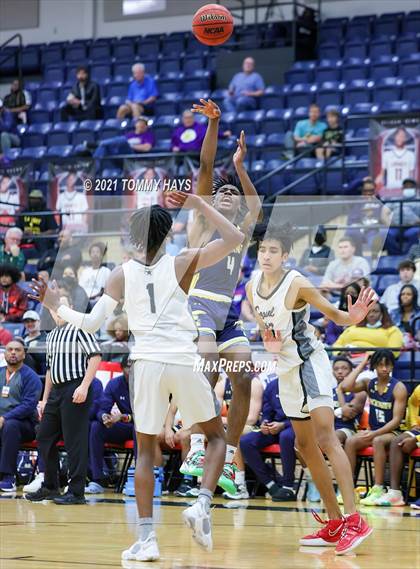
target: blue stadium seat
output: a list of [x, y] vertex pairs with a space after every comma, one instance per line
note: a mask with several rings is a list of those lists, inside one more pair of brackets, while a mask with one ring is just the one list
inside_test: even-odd
[[93, 132], [97, 132], [103, 127], [104, 121], [102, 120], [84, 120], [79, 123], [78, 131], [79, 130], [92, 130]]
[[290, 84], [301, 83], [311, 83], [314, 79], [314, 73], [312, 69], [292, 69], [285, 73], [285, 82]]
[[347, 29], [346, 38], [349, 39], [364, 39], [370, 36], [371, 28], [371, 24], [369, 20], [361, 20], [356, 18], [352, 18], [354, 19], [348, 24]]
[[[379, 111], [379, 106], [375, 103], [364, 102], [354, 103], [356, 104], [347, 107], [349, 115], [368, 115], [376, 113]], [[366, 123], [366, 117], [357, 118], [353, 118], [349, 116], [347, 123], [348, 128], [361, 128], [365, 127]]]
[[127, 95], [127, 89], [128, 91], [127, 83], [123, 83], [122, 82], [118, 83], [108, 84], [107, 95], [107, 97], [111, 97], [115, 96], [122, 97], [126, 97]]
[[51, 157], [67, 157], [71, 155], [74, 148], [70, 145], [50, 145], [48, 142], [48, 149], [46, 153], [46, 156]]
[[265, 161], [263, 160], [254, 160], [251, 164], [250, 169], [252, 173], [258, 173], [261, 175], [265, 170]]
[[[305, 173], [302, 169], [307, 169], [309, 170], [314, 168], [317, 160], [309, 158], [305, 158], [300, 160], [299, 160], [297, 164], [290, 168], [286, 168], [284, 182], [286, 186], [300, 179]], [[318, 184], [316, 176], [311, 176], [300, 183], [289, 191], [290, 195], [318, 195]]]
[[343, 65], [341, 72], [341, 77], [342, 81], [348, 82], [357, 79], [368, 78], [369, 66], [367, 65], [348, 64], [350, 65]]
[[41, 62], [42, 66], [48, 66], [49, 64], [53, 64], [59, 61], [63, 61], [63, 54], [61, 46], [48, 46], [41, 49]]
[[[403, 89], [403, 99], [408, 101], [412, 103], [418, 103], [420, 100], [420, 75], [418, 76], [407, 79], [407, 80]], [[396, 96], [395, 100], [399, 99]]]
[[404, 260], [404, 256], [392, 256], [386, 255], [388, 256], [383, 256], [379, 258], [375, 273], [384, 275], [388, 274], [393, 275], [397, 275], [397, 268], [396, 268], [401, 261]]
[[20, 156], [22, 151], [21, 148], [17, 147], [18, 148], [11, 148], [5, 152], [5, 156], [9, 159], [12, 160], [16, 160]]
[[45, 135], [41, 133], [34, 132], [32, 133], [26, 133], [22, 138], [21, 144], [24, 149], [32, 147], [39, 147], [44, 145], [45, 143]]
[[89, 46], [89, 58], [94, 61], [109, 61], [111, 57], [111, 48], [110, 44], [106, 43], [99, 43], [95, 43]]
[[410, 103], [407, 101], [402, 100], [399, 100], [395, 101], [388, 101], [384, 103], [381, 104], [381, 112], [388, 113], [402, 112], [406, 112], [410, 110]]
[[322, 83], [318, 88], [316, 94], [316, 101], [318, 105], [322, 108], [331, 105], [341, 105], [342, 101], [342, 93], [340, 87], [341, 84], [337, 81], [328, 81]]
[[323, 58], [338, 59], [341, 57], [341, 47], [339, 43], [332, 41], [327, 43], [320, 45], [319, 50], [319, 58]]
[[347, 106], [354, 105], [358, 103], [366, 103], [370, 102], [371, 98], [371, 93], [369, 81], [370, 80], [356, 79], [347, 83], [346, 88], [343, 92], [343, 104]]
[[286, 132], [290, 127], [291, 109], [271, 109], [266, 112], [265, 118], [263, 121], [261, 127], [261, 133], [269, 134], [274, 133], [279, 133]]
[[380, 283], [379, 287], [381, 292], [382, 292], [389, 286], [393, 284], [397, 284], [399, 281], [399, 275], [397, 274], [385, 274], [381, 276]]
[[75, 146], [82, 144], [86, 142], [95, 142], [96, 138], [94, 131], [86, 129], [80, 129], [82, 130], [74, 131], [72, 134], [72, 145]]
[[185, 46], [185, 39], [181, 36], [182, 37], [167, 38], [163, 38], [161, 44], [161, 53], [165, 56], [169, 55], [172, 56], [175, 54], [180, 54], [184, 52]]
[[43, 109], [39, 108], [35, 109], [30, 109], [28, 113], [29, 118], [29, 122], [34, 123], [45, 123], [50, 121], [51, 116], [51, 112], [47, 109]]
[[278, 159], [281, 157], [282, 149], [284, 148], [285, 134], [283, 133], [270, 133], [266, 138], [265, 147], [273, 147], [272, 149], [264, 148], [261, 154], [263, 159], [267, 161], [274, 159]]
[[415, 16], [408, 14], [402, 23], [402, 33], [406, 34], [409, 33], [418, 33], [418, 32], [420, 28], [420, 16]]
[[[191, 91], [188, 95], [184, 93], [181, 95], [180, 108], [185, 109], [190, 109], [194, 103], [198, 102], [201, 98], [208, 99], [210, 96], [210, 90], [205, 90], [201, 91]], [[167, 114], [173, 114], [171, 113], [164, 113]]]
[[315, 72], [316, 81], [318, 84], [329, 81], [340, 81], [341, 75], [341, 68], [334, 65], [327, 67], [318, 67]]
[[92, 64], [90, 71], [90, 76], [92, 80], [100, 84], [105, 84], [110, 82], [112, 77], [111, 68], [111, 64]]
[[68, 146], [71, 142], [71, 137], [69, 132], [59, 131], [51, 131], [47, 137], [47, 143], [48, 147], [55, 146]]
[[171, 141], [170, 139], [167, 139], [163, 140], [158, 140], [155, 145], [154, 147], [154, 151], [159, 152], [170, 152], [171, 150]]
[[21, 154], [22, 158], [26, 158], [37, 159], [41, 158], [45, 155], [47, 148], [46, 146], [38, 146], [40, 147], [36, 147], [24, 148]]
[[260, 124], [263, 119], [265, 114], [264, 110], [256, 110], [254, 111], [244, 111], [237, 114], [236, 120], [233, 126], [233, 130], [236, 135], [239, 135], [240, 131], [244, 130], [247, 135], [257, 134], [260, 129]]
[[122, 174], [122, 170], [118, 168], [107, 168], [103, 169], [101, 174], [103, 178], [119, 178]]
[[344, 44], [343, 54], [344, 58], [355, 57], [363, 59], [367, 56], [367, 45], [366, 41], [355, 40], [357, 41], [350, 41]]
[[153, 38], [146, 38], [139, 40], [137, 47], [137, 54], [141, 57], [151, 56], [155, 56], [159, 53], [160, 45], [160, 40], [158, 36]]
[[384, 102], [397, 100], [401, 98], [401, 86], [402, 82], [401, 79], [394, 77], [386, 77], [380, 79], [375, 82], [375, 86], [373, 100], [377, 103], [384, 103]]
[[420, 60], [416, 61], [415, 59], [409, 58], [405, 58], [400, 61], [399, 68], [399, 72], [400, 76], [408, 79], [409, 78], [420, 75]]
[[44, 74], [44, 82], [59, 81], [64, 82], [65, 78], [65, 71], [63, 67], [64, 66], [50, 66], [45, 69]]
[[307, 70], [312, 69], [313, 71], [316, 67], [317, 62], [314, 60], [303, 60], [301, 61], [297, 61], [293, 64], [292, 69], [301, 70]]
[[200, 55], [196, 56], [188, 56], [184, 58], [183, 66], [183, 70], [185, 74], [189, 74], [195, 71], [200, 71], [204, 69], [205, 65], [205, 58]]
[[412, 53], [418, 51], [419, 47], [419, 40], [414, 36], [412, 37], [401, 37], [396, 40], [396, 47], [395, 51], [398, 56], [403, 58], [410, 55]]
[[157, 80], [157, 82], [158, 90], [161, 95], [167, 93], [173, 93], [178, 91], [180, 87], [180, 82], [178, 79], [172, 78], [174, 79], [161, 79]]
[[343, 28], [342, 24], [325, 22], [320, 25], [320, 32], [319, 30], [321, 41], [328, 40], [328, 39], [333, 40], [339, 41], [343, 38], [344, 34]]
[[22, 58], [21, 60], [23, 72], [25, 74], [39, 72], [40, 64], [40, 52], [39, 48], [31, 47], [24, 47], [22, 51]]
[[397, 70], [398, 66], [396, 62], [388, 61], [383, 61], [381, 62], [373, 62], [370, 67], [370, 78], [375, 81], [384, 77], [389, 77], [397, 75]]
[[185, 78], [183, 82], [183, 88], [184, 92], [202, 90], [209, 90], [211, 86], [211, 79], [210, 72], [206, 70], [207, 75], [197, 76], [194, 77], [190, 76]]
[[15, 338], [18, 337], [22, 337], [25, 331], [25, 327], [23, 323], [2, 322], [2, 327], [10, 332]]
[[159, 64], [159, 73], [172, 72], [181, 71], [181, 59], [179, 58], [173, 59], [165, 58], [161, 58]]
[[112, 118], [108, 118], [108, 119], [104, 121], [104, 128], [114, 128], [123, 131], [126, 127], [128, 123], [128, 121], [123, 119]]
[[388, 18], [384, 19], [379, 18], [376, 22], [374, 22], [373, 28], [373, 32], [376, 37], [383, 36], [397, 36], [399, 33], [400, 19], [395, 17], [392, 19]]
[[[132, 68], [133, 62], [115, 62], [113, 66], [113, 74], [115, 82], [124, 82], [129, 80], [132, 76]], [[147, 73], [147, 68], [146, 71]]]
[[29, 125], [28, 130], [29, 133], [34, 133], [47, 134], [52, 128], [53, 124], [48, 122], [46, 123], [42, 123]]
[[[178, 102], [180, 97], [178, 93], [165, 93], [160, 96], [157, 100], [155, 104], [155, 113], [158, 117], [161, 114], [166, 115], [177, 114], [179, 105]], [[184, 111], [184, 107], [183, 105], [179, 107]]]
[[371, 59], [374, 59], [384, 55], [391, 55], [393, 52], [394, 46], [393, 42], [388, 39], [388, 41], [379, 40], [375, 40], [370, 43], [369, 50], [369, 55]]
[[192, 34], [187, 35], [186, 44], [186, 52], [190, 54], [195, 53], [193, 54], [198, 55], [200, 53], [204, 53], [208, 51], [209, 47], [204, 44], [200, 43]]
[[43, 106], [48, 106], [49, 103], [53, 102], [55, 103], [58, 97], [57, 96], [58, 94], [56, 89], [50, 89], [42, 88], [44, 89], [39, 89], [36, 96], [36, 100], [37, 104], [39, 104]]
[[125, 59], [134, 58], [136, 49], [135, 42], [128, 40], [118, 40], [112, 44], [112, 53], [114, 58], [119, 59]]
[[310, 84], [306, 83], [297, 84], [293, 85], [291, 90], [287, 97], [288, 107], [295, 108], [303, 106], [309, 106], [314, 100], [315, 96], [315, 92], [314, 88]]
[[67, 46], [64, 50], [64, 60], [68, 62], [74, 62], [79, 63], [84, 61], [87, 57], [87, 52], [86, 47], [82, 44], [77, 44], [75, 45], [71, 45]]
[[97, 141], [101, 141], [102, 140], [119, 136], [121, 136], [123, 133], [120, 129], [116, 128], [108, 128], [104, 126], [100, 130], [96, 132], [96, 137]]
[[78, 124], [80, 124], [76, 121], [72, 121], [64, 122], [60, 121], [53, 124], [53, 131], [68, 132], [72, 132], [78, 128]]

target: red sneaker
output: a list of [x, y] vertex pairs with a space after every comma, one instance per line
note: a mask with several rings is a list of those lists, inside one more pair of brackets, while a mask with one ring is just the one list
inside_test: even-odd
[[337, 545], [341, 537], [345, 525], [345, 521], [343, 518], [339, 519], [324, 521], [320, 517], [316, 512], [312, 511], [312, 514], [317, 522], [323, 524], [323, 527], [315, 533], [307, 535], [300, 539], [300, 544], [304, 546], [320, 546], [333, 547]]
[[343, 555], [353, 550], [359, 546], [373, 531], [361, 516], [357, 512], [346, 517], [344, 523], [344, 528], [335, 551], [337, 555]]

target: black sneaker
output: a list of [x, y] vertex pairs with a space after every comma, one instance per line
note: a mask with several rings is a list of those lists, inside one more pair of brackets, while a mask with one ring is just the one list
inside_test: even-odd
[[189, 481], [183, 481], [178, 488], [174, 491], [174, 495], [177, 496], [183, 497], [190, 496], [189, 492], [192, 490], [193, 486], [191, 482]]
[[77, 505], [86, 504], [86, 500], [85, 500], [84, 496], [76, 496], [73, 494], [69, 492], [68, 492], [63, 495], [55, 497], [53, 500], [55, 504], [62, 505]]
[[58, 490], [50, 490], [43, 485], [35, 492], [24, 494], [24, 499], [34, 502], [39, 502], [45, 500], [53, 500], [59, 497], [60, 495]]
[[272, 501], [296, 501], [296, 496], [293, 490], [286, 488], [278, 486], [275, 484], [269, 488], [268, 491], [271, 497]]

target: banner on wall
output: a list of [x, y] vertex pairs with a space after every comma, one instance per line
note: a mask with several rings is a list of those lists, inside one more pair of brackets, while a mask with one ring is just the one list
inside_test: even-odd
[[49, 199], [49, 207], [62, 213], [62, 226], [74, 232], [87, 232], [89, 228], [89, 217], [85, 214], [89, 209], [93, 209], [94, 201], [93, 182], [95, 169], [93, 160], [84, 158], [76, 158], [70, 162], [61, 163], [53, 161], [49, 163], [50, 184]]
[[28, 164], [6, 166], [0, 168], [0, 234], [5, 233], [9, 227], [16, 225], [16, 218], [11, 217], [25, 206], [27, 201], [28, 187], [32, 171], [32, 166]]
[[420, 183], [420, 117], [397, 115], [399, 116], [380, 117], [370, 120], [370, 162], [371, 174], [377, 185], [377, 191], [383, 197], [399, 197], [402, 193], [402, 184], [405, 179], [410, 178]]

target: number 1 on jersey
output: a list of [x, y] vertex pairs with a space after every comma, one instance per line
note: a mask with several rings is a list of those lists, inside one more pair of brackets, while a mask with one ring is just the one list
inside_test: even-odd
[[148, 283], [150, 284], [147, 284], [146, 288], [149, 295], [150, 303], [150, 308], [152, 313], [154, 314], [156, 313], [156, 309], [154, 291], [154, 284], [152, 283]]

